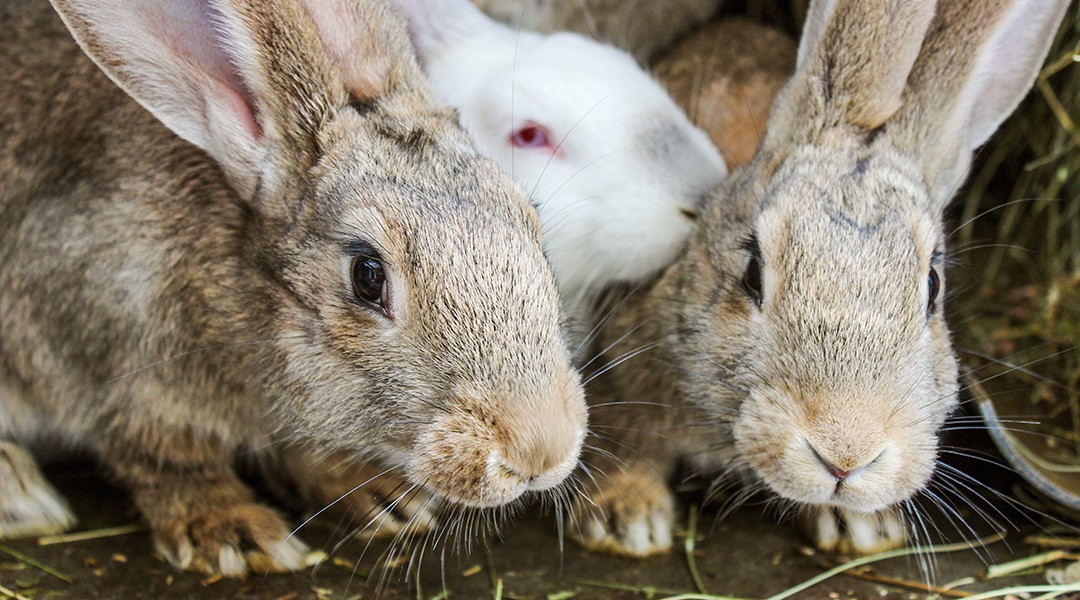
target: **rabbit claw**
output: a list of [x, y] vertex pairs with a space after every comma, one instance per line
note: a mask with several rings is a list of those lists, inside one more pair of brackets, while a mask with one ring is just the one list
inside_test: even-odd
[[288, 572], [303, 569], [308, 549], [304, 543], [292, 536], [277, 513], [268, 507], [255, 503], [243, 503], [226, 508], [216, 508], [204, 513], [192, 514], [155, 528], [155, 544], [158, 551], [171, 563], [181, 569], [199, 572], [210, 575], [219, 574], [233, 578], [241, 578], [249, 573]]
[[572, 537], [589, 550], [634, 557], [644, 557], [669, 551], [672, 542], [675, 513], [673, 496], [664, 482], [650, 473], [620, 472], [611, 477], [589, 497], [578, 498], [568, 528]]
[[38, 536], [63, 532], [70, 528], [76, 521], [65, 500], [45, 478], [31, 455], [22, 447], [11, 442], [0, 442], [0, 539]]
[[898, 513], [893, 508], [873, 513], [864, 513], [842, 508], [820, 506], [808, 511], [805, 516], [805, 524], [811, 538], [818, 549], [826, 552], [853, 555], [866, 555], [904, 546], [906, 542], [906, 530]]

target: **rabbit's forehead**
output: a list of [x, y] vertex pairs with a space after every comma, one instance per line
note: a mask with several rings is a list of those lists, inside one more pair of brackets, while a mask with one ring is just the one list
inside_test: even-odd
[[848, 159], [800, 166], [769, 191], [758, 224], [758, 235], [763, 247], [776, 246], [788, 249], [776, 254], [790, 257], [789, 263], [817, 258], [818, 262], [891, 265], [896, 270], [927, 261], [935, 248], [940, 233], [935, 216], [927, 209], [925, 192], [921, 182], [888, 165], [854, 156]]

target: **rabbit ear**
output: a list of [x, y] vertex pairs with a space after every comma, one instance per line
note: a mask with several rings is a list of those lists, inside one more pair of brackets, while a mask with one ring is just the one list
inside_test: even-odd
[[909, 80], [906, 104], [889, 126], [894, 143], [920, 159], [935, 199], [942, 205], [962, 180], [971, 160], [972, 151], [985, 142], [1001, 123], [1016, 107], [1031, 87], [1065, 13], [1070, 0], [943, 0], [939, 4], [938, 14]]
[[799, 43], [796, 66], [798, 70], [805, 62], [807, 56], [813, 54], [822, 35], [829, 18], [835, 7], [835, 0], [819, 0], [811, 4], [808, 10]]
[[[203, 149], [220, 164], [239, 194], [250, 199], [258, 191], [271, 194], [292, 177], [299, 177], [316, 158], [316, 133], [331, 106], [347, 104], [349, 95], [377, 95], [384, 80], [370, 74], [385, 69], [366, 60], [367, 69], [342, 70], [328, 55], [337, 49], [342, 60], [351, 49], [337, 24], [325, 44], [312, 18], [297, 1], [284, 0], [53, 0], [53, 4], [85, 52], [124, 90], [182, 138]], [[367, 24], [352, 27], [365, 38], [372, 37]]]
[[776, 106], [770, 128], [776, 131], [772, 143], [782, 138], [785, 144], [813, 141], [823, 130], [838, 126], [854, 126], [872, 131], [884, 123], [901, 105], [903, 88], [934, 12], [934, 0], [812, 0], [800, 46], [797, 70]]
[[428, 57], [466, 39], [470, 39], [483, 32], [503, 26], [487, 16], [469, 0], [393, 0], [394, 5], [408, 20], [413, 42], [422, 58]]

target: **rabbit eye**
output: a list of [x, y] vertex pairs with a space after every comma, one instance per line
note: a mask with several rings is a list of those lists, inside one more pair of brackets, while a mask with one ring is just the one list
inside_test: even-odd
[[361, 301], [375, 306], [385, 313], [388, 309], [386, 299], [386, 274], [382, 263], [378, 258], [367, 256], [358, 256], [353, 259], [351, 269], [351, 277], [354, 295]]
[[760, 264], [761, 260], [760, 248], [756, 237], [752, 237], [742, 245], [750, 253], [750, 259], [742, 278], [741, 283], [744, 292], [753, 300], [757, 307], [761, 307], [763, 300], [763, 295], [761, 277], [761, 268]]
[[551, 135], [544, 127], [530, 123], [524, 127], [517, 130], [511, 135], [510, 140], [513, 146], [521, 148], [542, 148], [550, 146], [549, 140]]
[[936, 306], [936, 300], [940, 290], [940, 278], [935, 268], [931, 265], [928, 276], [928, 295], [927, 312], [928, 316], [934, 314]]

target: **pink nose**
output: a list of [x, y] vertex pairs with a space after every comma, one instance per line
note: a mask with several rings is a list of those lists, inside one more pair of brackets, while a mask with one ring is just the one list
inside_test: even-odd
[[850, 471], [845, 471], [826, 461], [822, 461], [824, 465], [828, 472], [832, 475], [838, 480], [843, 481], [850, 473]]
[[817, 450], [812, 448], [812, 451], [815, 457], [825, 468], [829, 473], [839, 481], [843, 481], [845, 479], [851, 474], [853, 470], [848, 470], [842, 469], [823, 457]]

